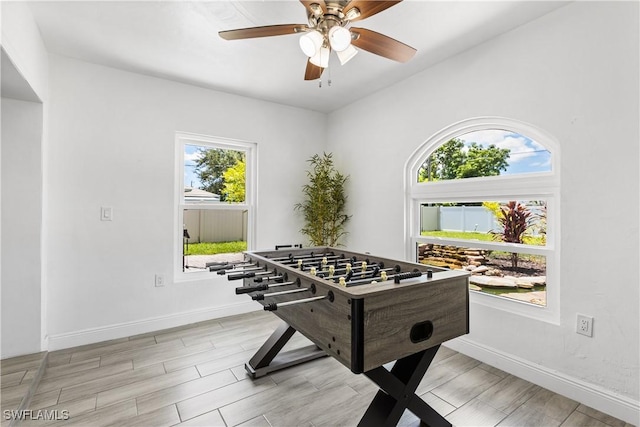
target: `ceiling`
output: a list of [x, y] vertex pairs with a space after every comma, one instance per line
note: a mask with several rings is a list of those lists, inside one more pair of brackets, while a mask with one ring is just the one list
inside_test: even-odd
[[306, 59], [298, 45], [298, 35], [227, 41], [217, 35], [217, 31], [265, 25], [306, 23], [306, 10], [299, 1], [218, 1], [62, 1], [28, 2], [47, 48], [50, 52], [116, 68], [203, 87], [323, 112], [330, 112], [419, 72], [447, 58], [537, 18], [568, 3], [539, 1], [404, 1], [374, 16], [358, 22], [357, 26], [377, 31], [418, 49], [416, 54], [408, 63], [399, 63], [362, 51], [342, 67], [333, 54], [329, 67], [323, 75], [321, 88], [318, 81], [303, 81]]

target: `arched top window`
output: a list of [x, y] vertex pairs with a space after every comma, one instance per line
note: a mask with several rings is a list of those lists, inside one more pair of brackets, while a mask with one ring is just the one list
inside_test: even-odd
[[496, 117], [482, 117], [466, 120], [452, 125], [431, 136], [412, 154], [405, 167], [407, 230], [407, 257], [418, 262], [456, 269], [464, 269], [470, 272], [471, 301], [555, 322], [559, 320], [557, 275], [559, 208], [559, 145], [553, 137], [535, 126], [511, 119]]
[[500, 129], [485, 129], [472, 131], [452, 138], [441, 145], [425, 158], [418, 171], [417, 182], [425, 182], [493, 176], [499, 176], [546, 172], [551, 172], [551, 153], [545, 146], [528, 136], [510, 130]]

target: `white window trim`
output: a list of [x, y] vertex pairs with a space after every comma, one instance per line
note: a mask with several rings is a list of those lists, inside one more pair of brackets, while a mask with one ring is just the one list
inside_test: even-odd
[[[465, 246], [471, 241], [459, 239], [444, 239], [420, 235], [420, 205], [426, 203], [457, 202], [477, 202], [497, 200], [546, 200], [548, 208], [547, 221], [547, 243], [545, 247], [495, 242], [471, 242], [474, 246], [520, 253], [538, 254], [546, 256], [547, 280], [547, 303], [545, 307], [480, 292], [470, 292], [470, 302], [555, 324], [560, 324], [560, 273], [559, 269], [560, 251], [560, 145], [554, 137], [533, 125], [513, 119], [487, 116], [460, 121], [437, 132], [416, 149], [405, 164], [404, 188], [405, 192], [405, 251], [407, 260], [416, 261], [416, 244], [421, 243], [441, 243]], [[470, 132], [488, 129], [503, 129], [524, 135], [545, 146], [551, 153], [551, 172], [505, 176], [469, 178], [462, 180], [417, 183], [417, 176], [424, 159], [445, 142]]]
[[[174, 180], [175, 184], [174, 199], [174, 282], [182, 282], [200, 280], [211, 276], [209, 272], [192, 272], [186, 273], [182, 271], [183, 217], [184, 209], [219, 210], [238, 210], [247, 211], [247, 250], [255, 249], [257, 196], [257, 146], [256, 142], [251, 142], [184, 132], [176, 132], [175, 143], [175, 175]], [[246, 190], [244, 203], [184, 203], [184, 155], [185, 145], [193, 145], [242, 151], [246, 152]]]

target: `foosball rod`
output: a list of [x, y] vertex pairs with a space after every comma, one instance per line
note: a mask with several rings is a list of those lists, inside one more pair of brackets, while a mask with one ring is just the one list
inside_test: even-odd
[[299, 264], [301, 265], [296, 266], [303, 271], [310, 269], [315, 267], [316, 269], [321, 268], [321, 269], [328, 268], [332, 266], [337, 269], [345, 269], [351, 266], [350, 268], [357, 269], [363, 266], [374, 266], [379, 264], [375, 263], [370, 263], [370, 260], [345, 259], [343, 260], [327, 263], [323, 263], [319, 262], [315, 263]]
[[[392, 268], [378, 269], [374, 269], [363, 272], [351, 271], [345, 276], [339, 275], [337, 276], [323, 277], [324, 279], [333, 280], [336, 284], [341, 280], [339, 279], [344, 279], [346, 283], [350, 283], [352, 279], [356, 280], [357, 279], [359, 280], [374, 279], [378, 277], [382, 278], [382, 275], [378, 276], [379, 273], [386, 272], [395, 271], [397, 274], [401, 271], [398, 266]], [[393, 275], [387, 277], [393, 277]]]
[[227, 276], [228, 280], [237, 280], [246, 278], [250, 278], [259, 277], [271, 274], [275, 274], [275, 271], [260, 271], [263, 269], [259, 269], [259, 270], [240, 273], [238, 274], [229, 275]]
[[337, 274], [342, 274], [343, 271], [347, 273], [352, 272], [354, 275], [376, 271], [377, 267], [378, 271], [389, 271], [393, 270], [397, 272], [401, 272], [401, 267], [398, 265], [392, 268], [384, 268], [384, 264], [378, 264], [374, 263], [366, 266], [365, 270], [362, 270], [361, 266], [340, 268], [334, 269], [332, 274], [331, 270], [326, 270], [316, 271], [315, 275], [333, 274], [334, 276]]
[[[280, 262], [289, 260], [290, 261], [301, 259], [305, 259], [316, 258], [321, 259], [324, 257], [330, 257], [335, 258], [340, 257], [333, 252], [329, 252], [321, 254], [316, 254], [313, 252], [309, 252], [311, 253], [300, 255], [294, 256], [291, 252], [288, 256], [284, 257], [271, 258], [272, 261]], [[344, 257], [344, 253], [340, 256]]]
[[275, 292], [265, 293], [257, 293], [251, 296], [252, 300], [263, 300], [266, 298], [273, 297], [290, 294], [302, 292], [309, 290], [309, 288], [298, 288], [300, 289], [295, 289]]
[[252, 271], [258, 271], [265, 270], [265, 267], [260, 267], [256, 264], [251, 264], [253, 265], [241, 268], [222, 269], [216, 272], [218, 273], [216, 274], [223, 275], [227, 274], [227, 272], [232, 273], [242, 273]]
[[272, 303], [268, 304], [263, 307], [265, 311], [275, 311], [283, 307], [300, 304], [308, 303], [322, 300], [327, 299], [331, 302], [333, 302], [335, 297], [332, 291], [329, 291], [326, 296], [321, 296], [313, 297], [302, 299], [279, 303]]
[[302, 271], [308, 271], [314, 268], [317, 270], [319, 269], [323, 271], [328, 272], [326, 269], [333, 267], [335, 269], [345, 269], [349, 268], [354, 269], [361, 269], [364, 267], [375, 266], [377, 265], [383, 268], [384, 263], [379, 264], [375, 262], [372, 263], [369, 259], [364, 260], [350, 259], [339, 260], [329, 263], [316, 263], [298, 264], [296, 267]]
[[323, 257], [303, 259], [295, 259], [280, 261], [281, 264], [290, 266], [294, 266], [300, 268], [301, 266], [318, 265], [326, 265], [330, 263], [345, 263], [358, 260], [354, 258], [348, 258], [333, 256], [335, 257]]
[[[315, 270], [317, 274], [324, 273], [330, 273], [329, 268], [333, 267], [334, 271], [358, 270], [362, 270], [362, 264], [356, 264], [355, 266], [350, 263], [343, 263], [336, 265], [332, 264], [328, 265], [320, 265], [308, 264], [303, 266], [300, 270], [306, 272], [314, 271]], [[373, 264], [369, 265], [365, 265], [365, 268], [370, 267], [374, 267], [378, 264]]]
[[300, 285], [299, 280], [294, 281], [266, 284], [265, 283], [257, 285], [245, 286], [237, 287], [235, 291], [236, 294], [244, 294], [253, 292], [258, 291], [263, 291], [275, 287], [294, 285]]
[[239, 268], [244, 268], [256, 266], [256, 264], [245, 262], [239, 263], [217, 262], [209, 262], [205, 264], [205, 268], [207, 268], [211, 271], [229, 270]]
[[279, 274], [278, 275], [263, 277], [255, 277], [254, 282], [258, 283], [266, 281], [281, 281], [285, 280], [285, 275]]
[[206, 267], [217, 266], [242, 266], [248, 264], [250, 264], [250, 261], [245, 260], [239, 261], [222, 261], [206, 262], [205, 265]]
[[[412, 278], [420, 277], [425, 274], [429, 280], [433, 277], [433, 270], [427, 270], [426, 272], [416, 271], [410, 272], [400, 273], [393, 275], [387, 276], [386, 280], [389, 280], [393, 279], [395, 284], [399, 284], [401, 280]], [[355, 279], [344, 283], [347, 287], [354, 285], [372, 283], [378, 279], [382, 280], [381, 276], [362, 279]]]
[[391, 268], [385, 268], [381, 269], [376, 266], [376, 267], [362, 271], [363, 270], [349, 270], [346, 274], [337, 273], [325, 275], [324, 272], [314, 274], [312, 272], [311, 274], [325, 280], [333, 280], [336, 284], [341, 278], [348, 282], [353, 278], [358, 278], [362, 279], [375, 277], [381, 272], [389, 272], [393, 271], [398, 272], [400, 271], [399, 266]]

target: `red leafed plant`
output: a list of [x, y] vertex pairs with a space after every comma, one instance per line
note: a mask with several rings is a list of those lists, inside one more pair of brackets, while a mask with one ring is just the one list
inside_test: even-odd
[[[516, 243], [523, 243], [523, 236], [531, 224], [532, 218], [532, 213], [526, 206], [514, 201], [510, 201], [506, 205], [500, 206], [497, 219], [502, 228], [501, 231], [492, 233], [498, 236], [505, 242]], [[518, 253], [511, 253], [511, 262], [513, 268], [517, 268], [518, 262]]]

